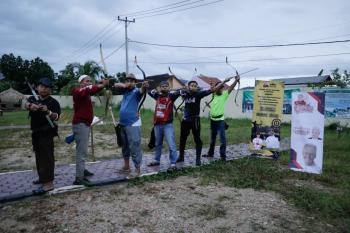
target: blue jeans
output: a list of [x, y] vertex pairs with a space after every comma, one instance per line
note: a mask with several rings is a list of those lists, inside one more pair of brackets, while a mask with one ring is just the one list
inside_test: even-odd
[[225, 126], [225, 121], [223, 120], [215, 121], [211, 120], [211, 134], [210, 147], [208, 153], [209, 156], [213, 156], [214, 152], [215, 145], [217, 133], [219, 132], [220, 140], [221, 143], [220, 148], [220, 157], [225, 158], [226, 158], [226, 145]]
[[169, 155], [170, 163], [175, 165], [178, 158], [175, 140], [173, 125], [172, 123], [168, 123], [166, 124], [158, 124], [154, 126], [155, 137], [156, 139], [155, 156], [155, 160], [159, 162], [161, 158], [161, 154], [163, 143], [163, 138], [165, 137], [169, 150]]
[[142, 162], [141, 141], [141, 127], [139, 126], [122, 126], [121, 129], [121, 139], [123, 143], [122, 148], [122, 150], [123, 158], [128, 160], [131, 156], [133, 161], [136, 168], [140, 167]]

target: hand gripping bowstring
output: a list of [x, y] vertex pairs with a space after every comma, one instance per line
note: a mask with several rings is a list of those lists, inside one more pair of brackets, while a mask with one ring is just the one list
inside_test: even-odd
[[[138, 65], [137, 61], [137, 57], [135, 55], [134, 63], [138, 69], [142, 72], [144, 81], [146, 81], [146, 77], [147, 78], [145, 73], [143, 69]], [[146, 94], [146, 90], [143, 94], [142, 98], [138, 106], [138, 112], [140, 112], [140, 110], [146, 98], [147, 92]]]

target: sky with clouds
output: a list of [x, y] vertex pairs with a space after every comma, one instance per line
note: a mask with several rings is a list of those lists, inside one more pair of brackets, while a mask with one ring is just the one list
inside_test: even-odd
[[[0, 54], [13, 53], [29, 60], [38, 56], [49, 63], [57, 73], [69, 63], [93, 60], [100, 62], [99, 46], [102, 42], [108, 73], [125, 71], [125, 47], [113, 52], [125, 42], [124, 23], [117, 20], [117, 16], [124, 17], [129, 14], [129, 19], [135, 18], [136, 22], [128, 25], [128, 36], [130, 40], [161, 44], [201, 46], [227, 46], [299, 43], [350, 39], [350, 20], [348, 16], [349, 0], [298, 0], [290, 1], [268, 0], [248, 0], [244, 1], [232, 0], [186, 0], [151, 0], [147, 1], [123, 0], [106, 0], [102, 1], [84, 0], [63, 0], [59, 1], [30, 0], [5, 0], [0, 2]], [[327, 75], [334, 68], [350, 70], [350, 43], [276, 48], [223, 49], [194, 49], [159, 47], [129, 42], [129, 71], [140, 75], [133, 63], [134, 56], [137, 56], [138, 61], [148, 75], [167, 73], [169, 65], [173, 72], [185, 79], [190, 79], [197, 72], [202, 74], [224, 78], [232, 74], [233, 70], [225, 64], [225, 56], [240, 73], [253, 68], [260, 68], [242, 79], [242, 86], [250, 84], [255, 78], [309, 75], [317, 75], [322, 68]], [[139, 12], [156, 8], [155, 14], [149, 11], [144, 14]], [[166, 4], [176, 8], [163, 11]], [[175, 11], [191, 7], [194, 8], [165, 14], [170, 11]], [[330, 54], [349, 53], [341, 55]]]

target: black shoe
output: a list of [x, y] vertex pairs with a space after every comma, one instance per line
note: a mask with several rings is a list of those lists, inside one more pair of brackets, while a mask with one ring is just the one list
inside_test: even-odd
[[84, 177], [92, 176], [95, 174], [91, 172], [86, 169], [84, 171]]
[[159, 166], [160, 164], [160, 162], [155, 160], [156, 161], [152, 161], [146, 165], [149, 166], [151, 167], [152, 166]]
[[40, 184], [43, 183], [39, 181], [41, 180], [35, 180], [31, 183], [36, 184]]
[[201, 159], [199, 158], [200, 159], [196, 159], [196, 166], [200, 166], [201, 164]]
[[52, 190], [53, 190], [53, 188], [49, 189], [47, 189], [47, 190], [42, 187], [40, 187], [37, 189], [32, 191], [33, 195], [42, 195]]
[[221, 162], [222, 161], [226, 161], [226, 156], [224, 157], [220, 157]]
[[203, 155], [202, 156], [202, 157], [211, 158], [215, 157], [213, 156], [215, 155], [205, 154]]
[[179, 157], [177, 161], [177, 163], [184, 162], [184, 157]]
[[73, 183], [73, 185], [83, 185], [87, 187], [92, 187], [93, 185], [93, 183], [90, 183], [92, 182], [85, 178], [83, 179], [76, 179]]

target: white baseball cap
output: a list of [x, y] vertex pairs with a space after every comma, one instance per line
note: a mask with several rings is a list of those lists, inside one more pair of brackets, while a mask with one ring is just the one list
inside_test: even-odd
[[90, 76], [86, 75], [82, 75], [78, 78], [78, 82], [81, 83], [82, 80], [83, 82], [83, 79], [88, 78], [90, 78]]

